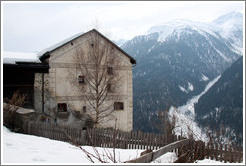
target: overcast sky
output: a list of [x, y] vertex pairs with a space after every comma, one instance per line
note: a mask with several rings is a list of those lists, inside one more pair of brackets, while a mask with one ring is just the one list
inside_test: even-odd
[[209, 22], [224, 14], [234, 11], [244, 11], [245, 2], [241, 1], [220, 1], [216, 2], [212, 1], [189, 1], [139, 1], [133, 2], [129, 1], [115, 2], [117, 1], [85, 2], [82, 1], [70, 3], [66, 2], [28, 2], [23, 3], [5, 2], [1, 2], [2, 12], [1, 16], [2, 24], [2, 49], [5, 51], [28, 52], [37, 52], [80, 32], [86, 32], [91, 29], [97, 24], [100, 32], [109, 34], [111, 40], [126, 39], [130, 39], [135, 36], [143, 34], [152, 26], [175, 19], [185, 18], [196, 21]]

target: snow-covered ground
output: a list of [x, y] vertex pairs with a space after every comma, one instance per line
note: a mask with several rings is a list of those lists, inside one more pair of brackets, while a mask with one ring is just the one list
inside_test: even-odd
[[[52, 140], [47, 138], [39, 137], [35, 136], [16, 133], [11, 132], [6, 127], [2, 127], [2, 142], [1, 147], [2, 153], [1, 160], [2, 158], [1, 164], [27, 164], [25, 165], [33, 164], [61, 164], [59, 165], [66, 164], [75, 165], [79, 164], [92, 163], [88, 159], [85, 154], [80, 148], [65, 142]], [[116, 160], [122, 162], [136, 158], [140, 156], [140, 153], [144, 150], [130, 149], [116, 149]], [[175, 153], [168, 152], [151, 163], [171, 163], [177, 159], [177, 157]], [[105, 150], [113, 152], [111, 148], [106, 149], [97, 147], [99, 154], [105, 154]], [[96, 154], [91, 146], [81, 146], [86, 150], [91, 153]], [[198, 161], [198, 163], [218, 163], [216, 161], [205, 159], [206, 160]]]
[[[65, 142], [53, 140], [45, 138], [34, 136], [14, 133], [10, 131], [5, 127], [3, 127], [3, 131], [2, 154], [2, 159], [4, 163], [57, 163], [66, 164], [70, 163], [73, 164], [86, 163], [90, 163], [85, 154], [80, 148]], [[136, 158], [140, 156], [140, 153], [144, 150], [122, 149], [116, 149], [116, 159], [120, 160], [121, 162]], [[94, 151], [92, 147], [88, 146], [81, 146], [86, 150], [93, 153]], [[103, 148], [98, 148], [98, 151], [102, 154], [105, 149]], [[110, 148], [107, 150], [112, 151]]]
[[[70, 163], [73, 164], [88, 163], [92, 163], [88, 159], [83, 151], [78, 147], [72, 145], [68, 143], [35, 136], [16, 133], [11, 132], [5, 127], [3, 127], [2, 142], [2, 163], [7, 164], [17, 164], [15, 163], [24, 164], [28, 164], [32, 163], [39, 164], [37, 163], [48, 164], [66, 164]], [[130, 149], [116, 149], [116, 160], [122, 162], [136, 158], [140, 156], [140, 153], [144, 150]], [[173, 162], [177, 158], [175, 154], [171, 153], [166, 153], [166, 154], [157, 159], [156, 162]], [[98, 151], [102, 154], [109, 151], [112, 152], [113, 149], [111, 148], [106, 149], [97, 147]], [[91, 146], [81, 146], [86, 150], [91, 153], [96, 154]]]

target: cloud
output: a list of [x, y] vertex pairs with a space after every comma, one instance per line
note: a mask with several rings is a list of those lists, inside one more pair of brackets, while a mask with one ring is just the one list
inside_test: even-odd
[[224, 1], [217, 2], [195, 1], [138, 1], [126, 1], [118, 2], [114, 1], [86, 2], [75, 2], [71, 3], [67, 2], [45, 2], [30, 3], [28, 2], [22, 3], [16, 2], [6, 3], [8, 2], [2, 3], [3, 7], [3, 45], [4, 50], [11, 51], [38, 51], [75, 34], [81, 32], [85, 32], [93, 28], [96, 20], [98, 20], [101, 25], [103, 31], [111, 31], [113, 40], [119, 39], [121, 38], [130, 39], [138, 35], [144, 34], [151, 26], [179, 18], [185, 18], [197, 21], [211, 21], [221, 15], [234, 10], [244, 10], [244, 2], [230, 2]]

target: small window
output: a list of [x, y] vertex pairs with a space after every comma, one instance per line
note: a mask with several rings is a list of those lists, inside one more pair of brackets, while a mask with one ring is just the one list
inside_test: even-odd
[[114, 105], [114, 110], [124, 110], [124, 103], [122, 102], [115, 102]]
[[108, 75], [113, 75], [113, 67], [108, 67], [107, 70]]
[[83, 106], [83, 111], [85, 114], [86, 110], [86, 106]]
[[65, 103], [58, 103], [58, 112], [67, 112], [67, 104]]
[[108, 83], [107, 86], [107, 91], [110, 92], [112, 91], [111, 84], [112, 83]]
[[85, 76], [78, 76], [78, 82], [82, 84], [85, 84]]

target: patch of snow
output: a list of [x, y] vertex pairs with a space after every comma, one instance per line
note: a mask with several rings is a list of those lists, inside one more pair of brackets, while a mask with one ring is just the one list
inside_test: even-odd
[[206, 93], [220, 78], [222, 76], [220, 75], [218, 76], [208, 83], [207, 86], [206, 86], [204, 91], [200, 94], [194, 97], [190, 100], [192, 103], [197, 103], [200, 97]]
[[40, 63], [41, 61], [39, 59], [38, 55], [35, 53], [27, 53], [15, 52], [3, 51], [3, 64], [15, 64], [17, 62], [29, 62]]
[[154, 44], [152, 47], [148, 49], [147, 53], [151, 52], [151, 51], [155, 46]]
[[[32, 109], [29, 109], [21, 107], [20, 107], [15, 111], [21, 114], [25, 114], [33, 112], [36, 112]], [[3, 103], [3, 108], [6, 108], [4, 107], [9, 106], [5, 103]], [[12, 108], [16, 106], [10, 105], [10, 109], [14, 110]]]
[[189, 91], [193, 91], [194, 89], [193, 85], [192, 84], [188, 82], [188, 87]]
[[20, 107], [17, 111], [17, 112], [21, 114], [25, 114], [35, 112], [33, 109], [28, 109]]
[[203, 74], [202, 75], [202, 80], [204, 81], [208, 81], [210, 79]]
[[183, 87], [179, 85], [180, 90], [186, 93], [188, 93], [188, 91]]
[[217, 165], [217, 164], [221, 165], [223, 162], [218, 161], [210, 159], [205, 159], [203, 160], [198, 160], [194, 163], [204, 163], [202, 164], [208, 163], [212, 163]]
[[189, 92], [194, 90], [194, 89], [193, 85], [189, 82], [188, 83], [188, 88], [186, 89], [182, 86], [179, 85], [180, 90], [186, 93], [190, 93]]
[[166, 153], [153, 161], [150, 163], [172, 163], [178, 159], [177, 155], [173, 152], [168, 152]]

